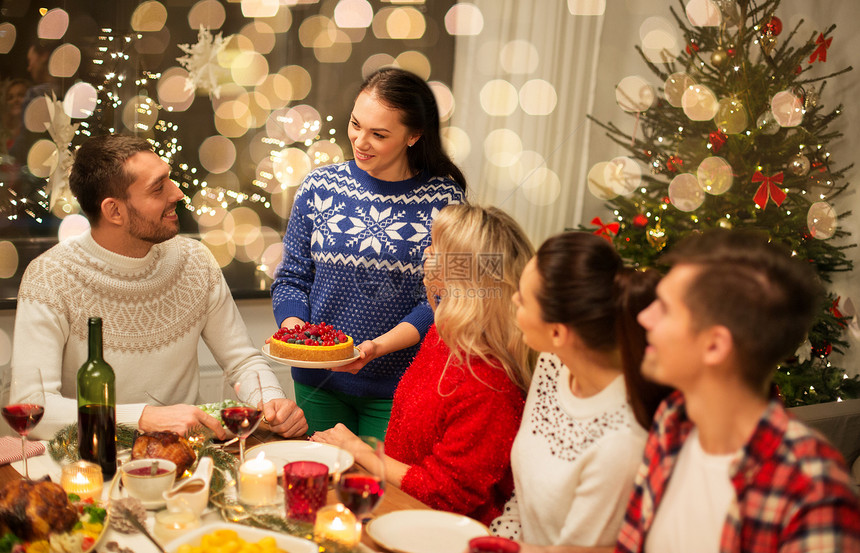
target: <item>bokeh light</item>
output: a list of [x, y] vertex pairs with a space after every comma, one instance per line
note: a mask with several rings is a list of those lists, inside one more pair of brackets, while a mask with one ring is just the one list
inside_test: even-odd
[[715, 27], [720, 25], [722, 21], [722, 17], [719, 7], [711, 0], [690, 0], [686, 5], [686, 14], [688, 19], [693, 26], [706, 27]]
[[671, 203], [678, 209], [685, 212], [690, 212], [695, 210], [703, 204], [705, 197], [705, 193], [694, 174], [688, 173], [681, 173], [673, 178], [668, 187], [668, 193]]
[[517, 133], [510, 129], [502, 128], [490, 132], [484, 140], [484, 153], [486, 158], [489, 163], [502, 167], [508, 167], [517, 162], [521, 155], [523, 150], [523, 145], [520, 137]]
[[642, 173], [639, 165], [634, 159], [623, 156], [619, 156], [609, 161], [604, 167], [603, 182], [617, 195], [627, 195], [633, 192], [640, 186]]
[[[13, 243], [8, 241], [0, 241], [0, 279], [7, 279], [13, 277], [17, 271], [19, 260], [17, 249]], [[1, 359], [0, 364], [3, 364]]]
[[127, 129], [133, 132], [148, 132], [155, 124], [158, 117], [158, 108], [155, 102], [150, 98], [146, 96], [139, 95], [129, 99], [125, 104], [122, 113], [122, 119], [123, 123]]
[[236, 251], [236, 245], [233, 241], [228, 233], [220, 229], [214, 229], [203, 233], [201, 241], [210, 251], [220, 267], [225, 267], [233, 261]]
[[194, 89], [190, 82], [188, 73], [185, 69], [177, 67], [173, 67], [164, 72], [159, 79], [156, 90], [159, 101], [167, 110], [180, 112], [187, 110], [193, 102], [194, 98]]
[[334, 10], [334, 20], [338, 27], [345, 28], [365, 28], [369, 27], [373, 19], [373, 8], [367, 0], [339, 0]]
[[423, 79], [428, 80], [431, 74], [431, 65], [429, 60], [423, 53], [413, 50], [402, 52], [394, 59], [394, 65], [417, 75]]
[[276, 38], [272, 29], [267, 23], [256, 21], [246, 25], [241, 29], [240, 34], [247, 37], [254, 45], [255, 50], [262, 54], [266, 54], [271, 53], [276, 43]]
[[718, 108], [714, 118], [717, 128], [725, 134], [736, 134], [740, 133], [746, 129], [748, 125], [748, 117], [747, 112], [743, 105], [739, 100], [732, 98], [724, 98], [719, 100], [718, 104]]
[[232, 167], [236, 160], [237, 154], [235, 146], [231, 140], [225, 137], [216, 135], [206, 138], [201, 144], [198, 150], [199, 157], [202, 167], [211, 173], [222, 173], [228, 171]]
[[200, 0], [189, 10], [188, 17], [188, 22], [191, 29], [198, 30], [201, 26], [212, 31], [220, 28], [224, 24], [226, 17], [226, 12], [222, 4], [217, 0]]
[[362, 66], [362, 78], [365, 79], [375, 71], [383, 67], [396, 65], [395, 58], [388, 54], [379, 53], [369, 56]]
[[441, 121], [447, 121], [453, 114], [455, 103], [453, 92], [451, 90], [446, 84], [439, 81], [429, 81], [428, 85], [433, 93], [436, 100], [440, 118]]
[[807, 224], [812, 237], [822, 240], [830, 238], [834, 235], [838, 227], [836, 210], [826, 202], [821, 201], [812, 204], [809, 209], [807, 216]]
[[247, 18], [259, 18], [272, 17], [276, 15], [279, 9], [279, 0], [241, 0], [241, 6], [242, 14]]
[[642, 50], [646, 58], [653, 63], [670, 63], [674, 62], [681, 51], [680, 41], [676, 31], [673, 29], [670, 33], [662, 29], [655, 29], [647, 34], [642, 40]]
[[568, 11], [573, 15], [584, 16], [592, 16], [603, 15], [605, 11], [606, 0], [567, 0]]
[[711, 119], [715, 116], [718, 108], [718, 102], [715, 95], [707, 86], [696, 84], [687, 88], [682, 96], [682, 104], [684, 112], [691, 120], [698, 121], [703, 121]]
[[58, 229], [58, 237], [61, 242], [83, 234], [90, 228], [90, 224], [88, 220], [85, 216], [78, 214], [71, 214], [63, 218]]
[[131, 21], [132, 30], [139, 32], [153, 32], [161, 30], [164, 27], [167, 20], [167, 11], [164, 5], [160, 2], [156, 0], [150, 0], [139, 4], [132, 14]]
[[771, 110], [776, 121], [781, 127], [794, 127], [799, 125], [803, 120], [802, 101], [796, 96], [788, 91], [783, 91], [775, 94], [771, 101]]
[[639, 76], [627, 76], [617, 84], [615, 92], [617, 104], [624, 110], [630, 112], [641, 112], [647, 110], [652, 104], [655, 97], [654, 90], [646, 80]]
[[519, 102], [523, 111], [531, 115], [547, 115], [553, 112], [557, 104], [558, 98], [556, 91], [552, 84], [542, 79], [533, 79], [524, 83], [519, 92]]
[[545, 206], [552, 204], [558, 199], [561, 189], [561, 184], [560, 179], [555, 172], [546, 167], [539, 167], [527, 176], [523, 182], [521, 189], [526, 199], [534, 205]]
[[58, 160], [58, 154], [56, 146], [51, 140], [42, 139], [35, 142], [28, 152], [27, 161], [27, 165], [33, 175], [39, 178], [47, 178], [56, 167]]
[[98, 92], [91, 84], [84, 82], [78, 82], [71, 86], [63, 100], [63, 111], [70, 117], [74, 119], [84, 119], [92, 115], [95, 111], [98, 99]]
[[540, 58], [537, 48], [530, 41], [517, 39], [506, 43], [499, 52], [499, 58], [500, 64], [503, 70], [512, 75], [519, 74], [528, 74], [532, 73], [537, 69]]
[[242, 51], [234, 58], [230, 68], [232, 78], [234, 83], [247, 87], [253, 87], [263, 83], [268, 74], [269, 67], [266, 58], [258, 52], [252, 51]]
[[711, 156], [703, 160], [700, 164], [697, 170], [696, 176], [700, 186], [706, 192], [713, 195], [720, 195], [728, 191], [731, 187], [733, 183], [733, 174], [731, 166], [724, 158], [717, 156]]
[[322, 44], [314, 44], [314, 57], [321, 63], [342, 63], [348, 60], [352, 52], [352, 43], [349, 36], [342, 30], [336, 29], [334, 33], [334, 43], [329, 45], [327, 35], [324, 39], [322, 33], [318, 39]]
[[163, 55], [167, 49], [172, 43], [170, 29], [166, 26], [157, 31], [144, 33], [133, 43], [135, 51], [141, 54]]
[[464, 163], [471, 151], [471, 141], [467, 133], [459, 127], [452, 126], [441, 129], [441, 135], [443, 146], [446, 152], [457, 165]]
[[273, 173], [275, 178], [281, 185], [282, 189], [292, 186], [298, 186], [303, 180], [312, 167], [312, 163], [306, 152], [297, 148], [288, 148], [276, 153], [273, 157]]
[[302, 67], [297, 65], [290, 65], [279, 70], [278, 73], [286, 77], [289, 81], [292, 87], [292, 99], [296, 101], [302, 100], [310, 93], [312, 82], [309, 72]]
[[587, 185], [589, 190], [592, 195], [601, 200], [610, 200], [618, 196], [617, 191], [605, 181], [605, 173], [608, 162], [598, 162], [592, 166], [587, 175]]
[[57, 78], [68, 78], [73, 76], [79, 68], [81, 61], [81, 52], [77, 47], [71, 44], [63, 44], [54, 50], [49, 59], [48, 70], [51, 75]]
[[5, 21], [4, 23], [0, 23], [0, 54], [6, 54], [12, 49], [15, 43], [17, 31], [14, 25]]
[[48, 106], [48, 100], [46, 96], [39, 96], [31, 101], [27, 106], [24, 113], [24, 125], [27, 130], [36, 133], [41, 133], [46, 131], [50, 122], [50, 114]]
[[378, 11], [373, 20], [372, 25], [374, 36], [381, 39], [400, 39], [405, 40], [422, 38], [426, 29], [426, 22], [422, 13], [412, 7], [387, 7]]
[[344, 161], [344, 154], [342, 148], [336, 143], [331, 141], [321, 140], [316, 142], [307, 149], [307, 154], [312, 163], [314, 168]]
[[445, 28], [450, 35], [473, 36], [480, 34], [483, 29], [484, 23], [483, 15], [479, 7], [471, 3], [462, 2], [455, 4], [449, 9], [444, 18]]
[[323, 15], [315, 15], [305, 19], [300, 26], [298, 35], [300, 43], [306, 48], [326, 48], [335, 44], [338, 30], [334, 22], [329, 18]]
[[60, 8], [56, 8], [48, 11], [39, 21], [37, 28], [37, 34], [38, 38], [46, 40], [60, 40], [65, 34], [69, 25], [69, 14], [64, 10]]
[[674, 107], [682, 107], [683, 103], [683, 95], [689, 87], [695, 84], [695, 80], [687, 74], [682, 72], [670, 74], [664, 84], [664, 96], [669, 104]]
[[502, 79], [498, 79], [487, 82], [482, 88], [480, 92], [480, 102], [482, 107], [487, 114], [493, 116], [507, 116], [514, 112], [518, 104], [518, 94], [516, 88], [508, 81]]
[[289, 80], [284, 76], [278, 73], [267, 75], [263, 82], [256, 87], [256, 91], [265, 99], [264, 103], [261, 99], [261, 104], [267, 109], [272, 110], [284, 107], [292, 100], [292, 86]]

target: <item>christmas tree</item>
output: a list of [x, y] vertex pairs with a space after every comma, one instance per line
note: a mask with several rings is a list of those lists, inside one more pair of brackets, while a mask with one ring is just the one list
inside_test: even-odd
[[[587, 180], [593, 194], [607, 201], [616, 219], [606, 222], [593, 218], [591, 230], [612, 240], [621, 254], [636, 265], [653, 265], [662, 253], [688, 233], [717, 227], [756, 229], [769, 233], [772, 240], [788, 245], [795, 256], [813, 263], [824, 282], [836, 271], [850, 271], [853, 263], [846, 256], [847, 234], [836, 222], [848, 213], [837, 213], [832, 202], [846, 191], [845, 174], [852, 166], [839, 166], [830, 158], [829, 145], [843, 135], [832, 127], [843, 111], [841, 105], [828, 110], [819, 101], [828, 80], [852, 69], [826, 70], [827, 51], [833, 40], [834, 26], [800, 37], [801, 22], [785, 31], [778, 14], [779, 0], [692, 0], [670, 11], [683, 37], [673, 43], [665, 28], [644, 29], [642, 46], [636, 48], [662, 86], [657, 92], [642, 77], [626, 77], [615, 89], [619, 106], [637, 119], [629, 135], [615, 124], [598, 122], [629, 154], [593, 166]], [[860, 383], [831, 362], [831, 352], [844, 352], [847, 319], [840, 310], [839, 299], [830, 294], [805, 343], [779, 369], [775, 380], [786, 405], [793, 406], [856, 397]]]

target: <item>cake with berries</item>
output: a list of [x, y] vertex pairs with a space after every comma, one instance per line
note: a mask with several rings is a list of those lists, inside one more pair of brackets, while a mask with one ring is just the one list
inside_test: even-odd
[[322, 322], [318, 324], [307, 323], [290, 328], [280, 328], [272, 337], [269, 344], [269, 353], [273, 356], [284, 359], [314, 362], [337, 361], [353, 357], [354, 344], [352, 338], [341, 331], [328, 324]]

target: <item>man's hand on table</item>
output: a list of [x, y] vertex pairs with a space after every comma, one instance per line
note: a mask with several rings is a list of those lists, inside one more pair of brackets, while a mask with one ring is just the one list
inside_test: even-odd
[[263, 405], [263, 416], [271, 431], [281, 435], [286, 438], [302, 436], [307, 432], [308, 426], [302, 409], [298, 407], [294, 401], [284, 398], [280, 398], [271, 400]]
[[226, 431], [217, 419], [207, 414], [195, 406], [183, 404], [168, 406], [155, 406], [149, 405], [144, 408], [138, 423], [139, 429], [144, 432], [163, 431], [173, 431], [183, 436], [196, 426], [204, 426], [212, 430], [218, 439], [225, 439], [227, 435]]

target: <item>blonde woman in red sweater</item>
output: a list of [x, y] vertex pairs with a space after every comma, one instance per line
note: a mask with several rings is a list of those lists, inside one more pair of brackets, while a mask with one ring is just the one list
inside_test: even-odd
[[[513, 489], [510, 461], [511, 446], [520, 424], [524, 401], [533, 368], [534, 356], [525, 344], [515, 322], [515, 307], [512, 301], [521, 272], [535, 251], [519, 225], [500, 209], [451, 204], [440, 211], [432, 228], [432, 244], [425, 254], [424, 281], [435, 320], [415, 358], [396, 389], [385, 445], [384, 472], [387, 481], [436, 509], [457, 512], [489, 524], [502, 510]], [[358, 463], [368, 467], [380, 462], [368, 445], [340, 424], [330, 430], [314, 433], [312, 440], [336, 445], [352, 452]]]

